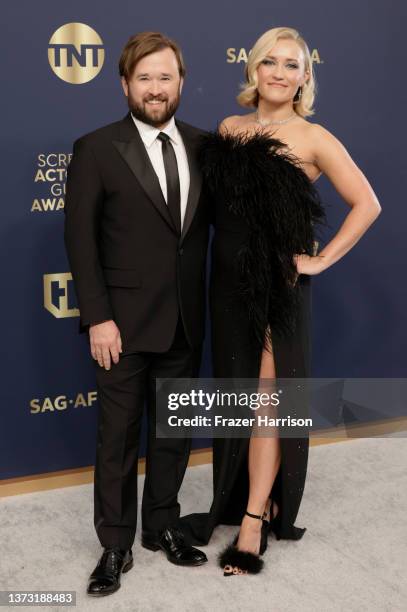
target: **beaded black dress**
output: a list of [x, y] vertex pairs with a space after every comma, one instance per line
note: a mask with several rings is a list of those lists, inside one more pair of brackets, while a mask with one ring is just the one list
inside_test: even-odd
[[[310, 374], [311, 277], [302, 274], [297, 278], [293, 255], [299, 253], [314, 254], [315, 227], [325, 221], [324, 211], [317, 192], [294, 156], [290, 155], [282, 142], [263, 133], [240, 135], [212, 133], [205, 136], [201, 152], [201, 161], [205, 186], [214, 204], [214, 238], [212, 244], [210, 300], [213, 376], [220, 378], [258, 378], [264, 341], [270, 329], [277, 377], [286, 378], [294, 377], [305, 378]], [[202, 545], [208, 542], [215, 527], [220, 524], [240, 525], [247, 506], [248, 494], [248, 458], [249, 438], [213, 438], [213, 501], [209, 512], [192, 514], [179, 519], [179, 525], [190, 544]], [[306, 529], [294, 525], [303, 495], [307, 468], [309, 442], [308, 435], [298, 438], [280, 437], [281, 462], [271, 493], [280, 510], [272, 528], [280, 539], [300, 539]]]

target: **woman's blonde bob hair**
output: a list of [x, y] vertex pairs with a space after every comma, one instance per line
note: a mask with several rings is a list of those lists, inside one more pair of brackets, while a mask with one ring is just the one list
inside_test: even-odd
[[241, 86], [242, 90], [237, 97], [237, 101], [241, 106], [250, 108], [258, 106], [259, 95], [257, 87], [258, 85], [257, 68], [279, 39], [290, 39], [296, 41], [302, 50], [304, 57], [304, 71], [309, 70], [309, 78], [301, 88], [301, 96], [299, 100], [293, 102], [294, 109], [297, 114], [303, 117], [309, 116], [314, 114], [313, 106], [316, 90], [316, 85], [311, 56], [309, 49], [305, 41], [296, 29], [286, 27], [276, 27], [265, 32], [256, 42], [249, 55], [245, 70], [246, 82]]

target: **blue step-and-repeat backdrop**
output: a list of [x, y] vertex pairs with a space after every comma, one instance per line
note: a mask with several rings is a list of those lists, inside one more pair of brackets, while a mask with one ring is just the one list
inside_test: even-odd
[[[226, 115], [247, 112], [235, 103], [248, 52], [260, 34], [275, 26], [293, 26], [303, 34], [312, 52], [318, 87], [314, 122], [320, 123], [339, 139], [368, 178], [382, 203], [383, 214], [349, 255], [313, 280], [313, 370], [315, 376], [382, 377], [406, 377], [406, 329], [407, 295], [405, 278], [407, 210], [406, 203], [406, 109], [405, 44], [400, 28], [407, 15], [404, 1], [363, 0], [270, 2], [266, 0], [188, 2], [157, 0], [153, 3], [130, 0], [72, 0], [68, 3], [16, 1], [3, 3], [2, 53], [1, 208], [2, 289], [1, 312], [1, 431], [0, 480], [94, 464], [97, 400], [93, 366], [85, 336], [78, 334], [78, 311], [63, 242], [65, 176], [74, 140], [81, 135], [124, 116], [128, 110], [118, 76], [118, 58], [129, 36], [140, 31], [159, 30], [176, 39], [184, 51], [188, 72], [178, 118], [210, 130]], [[337, 229], [349, 209], [324, 176], [316, 183], [328, 208], [330, 226], [326, 239]], [[66, 81], [65, 64], [76, 61], [86, 83]], [[71, 23], [85, 24], [78, 39], [72, 39]], [[210, 352], [206, 349], [202, 373], [210, 375]]]

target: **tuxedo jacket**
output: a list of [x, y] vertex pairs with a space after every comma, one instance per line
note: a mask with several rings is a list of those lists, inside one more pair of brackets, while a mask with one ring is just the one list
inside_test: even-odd
[[79, 332], [84, 333], [90, 324], [113, 319], [120, 330], [124, 351], [166, 352], [171, 344], [179, 316], [181, 316], [188, 342], [193, 347], [197, 347], [203, 342], [205, 314], [205, 277], [209, 222], [209, 204], [202, 191], [202, 178], [197, 157], [203, 131], [176, 119], [176, 124], [185, 145], [190, 173], [190, 184], [186, 210], [181, 237], [176, 231], [156, 174], [132, 116], [129, 112], [124, 119], [96, 130], [75, 141], [67, 175], [64, 238], [80, 311]]

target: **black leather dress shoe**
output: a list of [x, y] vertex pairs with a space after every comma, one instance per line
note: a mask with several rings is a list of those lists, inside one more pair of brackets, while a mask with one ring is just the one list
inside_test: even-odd
[[120, 588], [120, 575], [130, 570], [133, 566], [133, 558], [131, 550], [120, 550], [116, 548], [105, 548], [105, 549], [96, 567], [89, 578], [87, 589], [87, 594], [94, 596], [103, 596], [108, 595], [116, 591]]
[[176, 565], [193, 566], [201, 565], [208, 561], [205, 553], [193, 547], [186, 544], [182, 532], [173, 527], [167, 527], [158, 538], [151, 537], [144, 531], [142, 535], [142, 546], [150, 550], [155, 551], [160, 549], [165, 552], [168, 560]]

